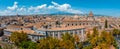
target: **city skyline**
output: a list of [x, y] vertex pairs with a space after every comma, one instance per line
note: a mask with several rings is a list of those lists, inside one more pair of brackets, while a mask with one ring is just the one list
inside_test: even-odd
[[34, 0], [36, 1], [32, 0], [24, 0], [26, 1], [22, 0], [9, 0], [11, 1], [4, 0], [0, 0], [0, 9], [1, 7], [0, 11], [0, 15], [14, 15], [18, 14], [22, 15], [37, 14], [47, 14], [59, 12], [65, 12], [72, 13], [81, 14], [85, 14], [89, 12], [89, 11], [93, 11], [94, 14], [104, 15], [113, 16], [120, 16], [120, 7], [118, 5], [120, 4], [119, 1], [120, 0], [104, 0], [106, 1], [102, 0], [78, 0], [74, 1], [70, 0], [69, 1], [65, 0], [59, 1], [61, 0], [43, 0], [45, 1], [39, 0]]

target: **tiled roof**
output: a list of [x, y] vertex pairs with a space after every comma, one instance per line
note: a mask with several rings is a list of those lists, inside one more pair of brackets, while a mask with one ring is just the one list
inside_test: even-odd
[[82, 26], [69, 26], [65, 27], [53, 27], [49, 29], [39, 28], [39, 30], [43, 30], [50, 31], [58, 31], [67, 30], [71, 30], [85, 28]]
[[35, 33], [35, 31], [28, 29], [16, 30], [18, 29], [4, 29], [5, 31], [16, 32], [20, 32], [21, 34], [22, 31], [27, 34], [36, 35], [41, 35], [43, 34], [39, 34]]

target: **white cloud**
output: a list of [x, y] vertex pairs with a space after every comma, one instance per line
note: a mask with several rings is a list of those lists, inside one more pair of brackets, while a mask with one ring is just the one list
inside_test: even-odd
[[47, 9], [53, 9], [55, 7], [51, 5], [47, 7], [49, 8]]
[[72, 7], [68, 4], [62, 4], [64, 5], [60, 5], [60, 6], [56, 8], [59, 10], [64, 11], [65, 9], [65, 11], [71, 8]]
[[14, 10], [18, 8], [18, 4], [17, 6], [18, 2], [14, 2], [14, 5], [12, 7], [8, 6], [7, 9], [12, 10]]
[[78, 10], [70, 9], [66, 12], [69, 12], [78, 14], [82, 13], [80, 14], [84, 13]]
[[42, 4], [44, 5], [38, 6], [35, 8], [38, 9], [46, 8], [47, 4]]
[[13, 12], [9, 10], [5, 10], [1, 12], [0, 13], [2, 15], [15, 15], [16, 13], [17, 12]]
[[61, 11], [73, 13], [77, 13], [75, 14], [80, 13], [84, 13], [82, 12], [81, 11], [72, 9], [71, 5], [70, 4], [66, 4], [66, 3], [61, 5], [57, 3], [52, 1], [51, 3], [54, 4], [52, 6], [48, 6], [48, 8], [53, 9], [53, 8], [58, 10]]
[[34, 7], [33, 6], [29, 7], [29, 11], [32, 10], [35, 12], [40, 12], [38, 13], [46, 12], [47, 10], [48, 13], [51, 12], [51, 9], [53, 13], [54, 11], [52, 10], [62, 11], [72, 13], [77, 13], [75, 14], [79, 13], [83, 13], [81, 11], [72, 9], [71, 5], [70, 4], [66, 4], [66, 3], [61, 5], [57, 3], [52, 1], [51, 3], [54, 5], [48, 5], [47, 7], [47, 4], [44, 4]]
[[63, 4], [61, 5], [57, 3], [52, 1], [51, 3], [54, 5], [48, 7], [48, 8], [51, 7], [57, 9], [61, 11], [67, 10], [67, 9], [71, 8], [71, 5], [67, 4]]
[[59, 4], [55, 2], [52, 1], [51, 3], [56, 6], [59, 6]]
[[17, 8], [17, 10], [18, 12], [27, 11], [27, 10], [24, 6], [20, 8]]
[[40, 9], [45, 9], [47, 5], [48, 4], [42, 4], [44, 5], [40, 5], [35, 7], [32, 6], [28, 8], [29, 11], [32, 10], [36, 11], [34, 12], [39, 12]]
[[43, 5], [33, 6], [28, 7], [22, 6], [20, 7], [18, 4], [18, 2], [14, 2], [13, 6], [8, 6], [6, 10], [0, 11], [0, 14], [3, 15], [16, 15], [17, 13], [20, 14], [45, 14], [57, 12], [61, 11], [65, 12], [74, 13], [78, 14], [76, 13], [83, 13], [81, 11], [73, 9], [71, 5], [66, 3], [64, 4], [59, 4], [55, 2], [52, 1], [52, 3], [51, 1], [52, 5], [42, 4]]

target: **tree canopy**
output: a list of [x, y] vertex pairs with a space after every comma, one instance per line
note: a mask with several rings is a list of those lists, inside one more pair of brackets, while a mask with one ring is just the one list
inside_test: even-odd
[[93, 30], [93, 34], [88, 37], [90, 37], [89, 40], [91, 46], [92, 44], [93, 48], [104, 49], [109, 49], [112, 44], [113, 46], [115, 42], [114, 38], [111, 33], [105, 31], [99, 32], [102, 34], [97, 34], [99, 33], [97, 29], [95, 27]]
[[77, 49], [75, 48], [84, 49], [91, 49], [95, 48], [100, 49], [108, 49], [112, 46], [117, 47], [116, 41], [115, 40], [113, 34], [119, 33], [119, 30], [115, 29], [112, 31], [112, 33], [104, 31], [100, 32], [99, 32], [97, 28], [93, 28], [93, 33], [92, 34], [88, 34], [88, 35], [87, 39], [89, 39], [83, 42], [80, 42], [80, 38], [79, 35], [75, 35], [73, 36], [68, 33], [63, 34], [61, 38], [62, 39], [59, 39], [51, 37], [47, 37], [39, 40], [39, 43], [37, 43], [27, 40], [27, 38], [28, 38], [26, 33], [22, 32], [13, 32], [11, 35], [10, 40], [13, 42], [22, 49]]
[[28, 37], [26, 33], [22, 32], [13, 32], [10, 37], [10, 41], [14, 42], [16, 45], [20, 45], [18, 44], [23, 41], [27, 41]]

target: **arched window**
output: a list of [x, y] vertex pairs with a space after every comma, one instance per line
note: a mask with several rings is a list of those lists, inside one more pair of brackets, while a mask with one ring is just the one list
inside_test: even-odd
[[77, 27], [77, 24], [76, 25]]
[[85, 25], [85, 23], [82, 24]]
[[72, 25], [73, 27], [73, 24]]
[[81, 25], [81, 24], [82, 23], [78, 24]]
[[68, 25], [69, 27], [69, 24]]

